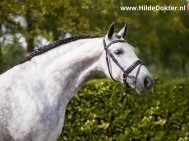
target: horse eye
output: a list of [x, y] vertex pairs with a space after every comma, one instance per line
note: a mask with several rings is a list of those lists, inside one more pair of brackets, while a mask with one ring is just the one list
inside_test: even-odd
[[122, 49], [118, 49], [113, 52], [117, 55], [123, 54], [123, 50]]

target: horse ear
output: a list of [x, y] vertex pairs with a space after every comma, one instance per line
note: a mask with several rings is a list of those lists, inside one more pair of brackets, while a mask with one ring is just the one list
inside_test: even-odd
[[109, 39], [111, 38], [114, 33], [115, 26], [115, 22], [114, 22], [110, 25], [109, 30], [107, 34]]
[[125, 38], [128, 28], [128, 26], [127, 21], [125, 25], [119, 32], [118, 35], [119, 35], [123, 38]]

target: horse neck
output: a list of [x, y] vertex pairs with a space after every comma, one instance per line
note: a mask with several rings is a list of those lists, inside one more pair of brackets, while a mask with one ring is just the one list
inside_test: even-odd
[[53, 96], [57, 95], [59, 98], [62, 97], [63, 101], [67, 103], [68, 103], [77, 90], [82, 86], [90, 79], [100, 71], [101, 71], [100, 65], [100, 56], [103, 50], [102, 42], [102, 38], [95, 38], [93, 39], [84, 39], [72, 42], [73, 43], [66, 44], [56, 48], [44, 54], [37, 57], [33, 58], [31, 62], [34, 62], [35, 66], [35, 72], [37, 69], [38, 76], [39, 78], [40, 76], [43, 81], [44, 85], [46, 85], [46, 89], [48, 89], [48, 92], [52, 92]]

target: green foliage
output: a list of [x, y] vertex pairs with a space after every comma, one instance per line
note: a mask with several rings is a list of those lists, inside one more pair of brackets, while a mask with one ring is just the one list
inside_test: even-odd
[[[37, 46], [42, 45], [37, 39], [45, 38], [49, 41], [57, 40], [64, 37], [68, 32], [70, 35], [83, 34], [106, 34], [109, 26], [112, 22], [116, 21], [116, 31], [120, 30], [127, 20], [129, 24], [129, 32], [126, 38], [127, 41], [136, 48], [136, 52], [140, 59], [142, 59], [146, 65], [148, 65], [151, 72], [158, 73], [162, 75], [173, 76], [188, 76], [189, 64], [188, 62], [189, 58], [189, 49], [187, 45], [189, 37], [189, 11], [124, 11], [120, 9], [120, 6], [140, 6], [144, 5], [161, 6], [167, 5], [168, 6], [175, 6], [179, 7], [187, 4], [185, 0], [165, 0], [167, 1], [159, 0], [158, 1], [146, 0], [142, 1], [138, 0], [105, 0], [101, 1], [81, 0], [55, 0], [57, 1], [45, 0], [41, 1], [35, 0], [12, 0], [14, 1], [6, 0], [0, 0], [0, 37], [8, 35], [12, 35], [14, 36], [19, 33], [24, 37], [27, 43], [27, 51], [30, 52]], [[14, 21], [15, 17], [21, 17], [25, 19], [25, 25], [20, 21]], [[0, 47], [0, 68], [2, 63], [1, 49], [2, 44]]]
[[9, 44], [4, 45], [2, 49], [3, 63], [2, 62], [3, 70], [1, 71], [4, 71], [15, 65], [16, 65], [24, 58], [26, 53], [26, 49], [22, 47], [19, 43], [12, 44], [8, 43]]
[[104, 80], [93, 80], [88, 83], [81, 89], [78, 92], [68, 104], [65, 117], [65, 121], [62, 133], [58, 141], [64, 140], [65, 141], [111, 141], [115, 140], [122, 141], [128, 140], [157, 141], [180, 141], [189, 140], [189, 86], [189, 79], [169, 80], [160, 80], [155, 78], [155, 88], [149, 93], [145, 95], [139, 95], [132, 89], [127, 89], [121, 84], [106, 79]]

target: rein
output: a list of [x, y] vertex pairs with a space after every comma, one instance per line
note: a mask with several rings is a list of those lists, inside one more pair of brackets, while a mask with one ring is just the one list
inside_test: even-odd
[[[110, 70], [110, 66], [109, 57], [113, 60], [116, 65], [122, 70], [123, 74], [123, 81], [125, 86], [129, 88], [131, 86], [128, 84], [135, 84], [135, 86], [136, 88], [137, 78], [140, 71], [140, 69], [143, 64], [144, 63], [140, 60], [135, 61], [133, 64], [131, 64], [125, 71], [124, 69], [118, 62], [114, 56], [113, 55], [108, 48], [113, 44], [115, 43], [122, 42], [127, 42], [124, 40], [117, 40], [110, 42], [107, 46], [105, 40], [103, 37], [103, 42], [104, 48], [106, 52], [106, 60], [108, 69], [110, 76], [112, 79], [112, 80], [116, 81], [113, 77], [111, 72]], [[128, 75], [139, 65], [137, 72], [135, 77], [131, 76]]]

